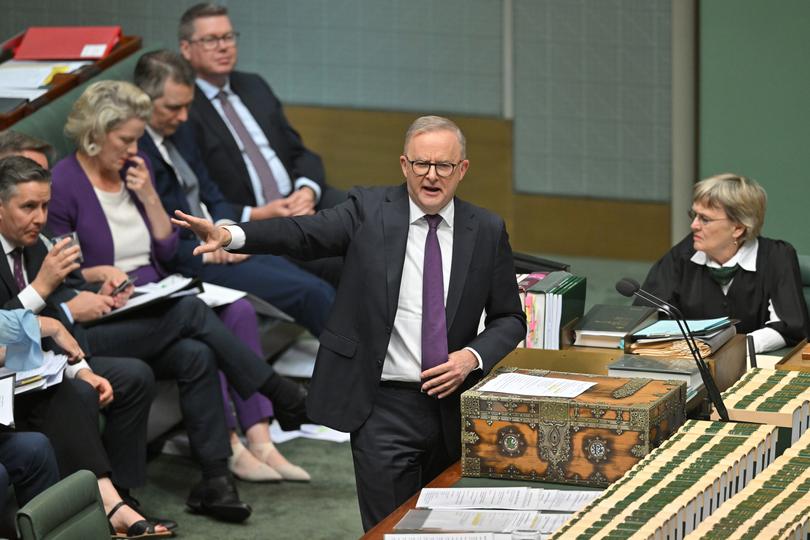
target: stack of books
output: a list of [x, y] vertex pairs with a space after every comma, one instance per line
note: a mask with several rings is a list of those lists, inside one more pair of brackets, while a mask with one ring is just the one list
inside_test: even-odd
[[[676, 321], [670, 320], [662, 320], [632, 333], [632, 342], [629, 349], [631, 353], [647, 356], [674, 358], [693, 358], [688, 345], [682, 335]], [[686, 321], [695, 339], [695, 343], [702, 357], [706, 358], [715, 352], [736, 335], [736, 329], [728, 316], [722, 318]]]
[[[771, 425], [789, 429], [791, 433], [791, 442], [795, 442], [807, 431], [810, 424], [810, 373], [755, 368], [746, 372], [740, 380], [722, 394], [731, 421]], [[711, 417], [720, 418], [715, 411]]]
[[575, 338], [574, 345], [577, 346], [625, 349], [629, 336], [635, 332], [650, 325], [658, 319], [658, 311], [652, 307], [640, 306], [620, 306], [599, 304], [592, 307], [588, 312], [578, 323], [574, 330]]
[[770, 466], [733, 499], [731, 504], [725, 505], [697, 527], [692, 534], [695, 538], [711, 538], [730, 539], [734, 538], [767, 539], [806, 539], [810, 530], [810, 434], [805, 434]]
[[527, 348], [548, 349], [556, 350], [560, 348], [561, 329], [584, 314], [586, 286], [586, 278], [563, 271], [549, 272], [518, 276], [519, 288], [522, 292], [523, 305], [527, 316], [527, 335], [523, 345]]
[[777, 433], [775, 427], [689, 420], [673, 436], [638, 463], [620, 479], [607, 488], [600, 497], [572, 517], [552, 538], [570, 540], [600, 538], [679, 539], [690, 533], [704, 520], [728, 503], [734, 505], [734, 497], [775, 461]]

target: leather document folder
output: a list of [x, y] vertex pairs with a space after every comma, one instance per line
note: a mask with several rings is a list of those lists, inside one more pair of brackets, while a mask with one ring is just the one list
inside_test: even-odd
[[69, 26], [67, 27], [30, 27], [26, 32], [19, 46], [15, 52], [15, 60], [93, 60], [105, 57], [118, 41], [121, 35], [121, 26]]

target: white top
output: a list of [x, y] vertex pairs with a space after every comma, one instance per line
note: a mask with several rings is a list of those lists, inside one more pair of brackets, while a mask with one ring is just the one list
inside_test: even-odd
[[[738, 264], [741, 269], [752, 272], [756, 272], [756, 264], [758, 252], [758, 238], [751, 241], [745, 242], [731, 258], [722, 265], [709, 258], [705, 252], [697, 251], [690, 260], [699, 265], [704, 265], [712, 268], [733, 267]], [[749, 333], [754, 339], [755, 352], [759, 353], [779, 349], [786, 345], [784, 338], [779, 332], [769, 327], [764, 327]], [[769, 298], [769, 312], [770, 316], [768, 322], [775, 322], [781, 320], [775, 311], [772, 300]], [[722, 287], [722, 291], [726, 296], [734, 279]]]
[[147, 225], [138, 210], [128, 191], [122, 186], [118, 192], [109, 192], [94, 188], [110, 228], [114, 247], [114, 265], [123, 271], [128, 272], [150, 264], [151, 241]]
[[[290, 193], [293, 189], [293, 183], [286, 169], [257, 122], [238, 95], [231, 90], [229, 82], [220, 88], [200, 78], [196, 80], [198, 86], [209, 100], [227, 127], [240, 150], [249, 175], [257, 206], [262, 206], [266, 204], [262, 185], [257, 173], [246, 153], [242, 142], [230, 122], [225, 115], [220, 101], [217, 96], [221, 90], [228, 96], [228, 100], [239, 118], [267, 161], [276, 181], [279, 193], [283, 195]], [[310, 187], [315, 192], [316, 202], [320, 199], [321, 189], [317, 183], [306, 177], [295, 178], [295, 189]], [[250, 220], [250, 207], [244, 207], [241, 219], [244, 223]]]

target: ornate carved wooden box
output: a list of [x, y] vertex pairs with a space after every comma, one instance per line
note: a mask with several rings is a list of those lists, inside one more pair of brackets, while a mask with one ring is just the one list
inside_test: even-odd
[[[462, 475], [469, 476], [544, 481], [598, 487], [606, 486], [620, 477], [643, 457], [680, 427], [685, 417], [686, 386], [684, 382], [637, 379], [555, 372], [508, 367], [498, 369], [461, 396], [462, 426]], [[484, 392], [477, 390], [488, 380], [506, 371], [558, 378], [596, 382], [595, 386], [573, 399], [522, 396], [511, 394]]]

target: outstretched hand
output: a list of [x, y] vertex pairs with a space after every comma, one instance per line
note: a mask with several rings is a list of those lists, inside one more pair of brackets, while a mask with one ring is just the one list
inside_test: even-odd
[[175, 217], [171, 219], [174, 224], [192, 231], [199, 237], [202, 243], [194, 249], [193, 253], [195, 256], [207, 253], [212, 253], [230, 244], [231, 240], [231, 236], [227, 229], [216, 226], [208, 220], [195, 217], [179, 210], [175, 210]]

